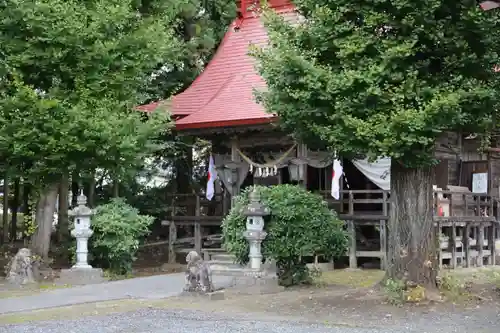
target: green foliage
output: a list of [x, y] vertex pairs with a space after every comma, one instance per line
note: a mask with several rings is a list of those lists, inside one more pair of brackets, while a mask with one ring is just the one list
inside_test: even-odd
[[[330, 258], [344, 254], [347, 246], [347, 236], [343, 228], [343, 223], [319, 196], [311, 193], [299, 186], [287, 185], [278, 185], [271, 187], [257, 186], [263, 204], [271, 208], [271, 214], [265, 224], [265, 230], [268, 234], [262, 245], [262, 251], [264, 258], [271, 258], [276, 260], [281, 285], [287, 286], [311, 282], [311, 277], [302, 257], [317, 254]], [[244, 264], [248, 263], [248, 256], [249, 246], [242, 234], [246, 227], [246, 217], [241, 213], [248, 203], [248, 195], [251, 188], [246, 190], [239, 196], [235, 198], [235, 203], [223, 222], [224, 247], [237, 258], [238, 262]]]
[[500, 63], [498, 48], [500, 41], [500, 10], [483, 12], [475, 1], [437, 0], [410, 1], [320, 0], [298, 0], [294, 2], [303, 18], [300, 23], [293, 26], [268, 11], [266, 15], [271, 47], [254, 51], [260, 62], [260, 69], [269, 89], [259, 96], [268, 111], [278, 115], [285, 130], [292, 132], [306, 141], [313, 143], [320, 139], [344, 157], [365, 156], [372, 158], [387, 156], [399, 161], [406, 167], [418, 167], [434, 163], [434, 141], [446, 131], [464, 130], [482, 134], [492, 129], [500, 101], [498, 74], [492, 68]]
[[[441, 293], [447, 300], [455, 302], [468, 299], [471, 297], [470, 289], [472, 285], [473, 281], [467, 281], [464, 277], [460, 278], [452, 274], [448, 273], [443, 273], [438, 279], [438, 288]], [[479, 281], [479, 279], [476, 280]]]
[[115, 274], [126, 274], [131, 272], [132, 264], [136, 259], [135, 255], [138, 249], [141, 239], [149, 233], [149, 227], [154, 221], [153, 217], [139, 214], [138, 210], [127, 204], [120, 198], [115, 198], [110, 203], [96, 207], [96, 215], [92, 219], [92, 228], [94, 233], [89, 242], [90, 262], [96, 267], [104, 268]]
[[387, 279], [384, 285], [383, 285], [385, 293], [386, 293], [387, 300], [390, 304], [395, 305], [401, 305], [405, 300], [405, 284], [402, 280]]
[[0, 43], [2, 47], [2, 61], [0, 67], [0, 156], [25, 178], [34, 184], [56, 182], [62, 172], [75, 170], [89, 171], [98, 167], [112, 170], [115, 177], [140, 164], [145, 154], [160, 148], [159, 142], [154, 140], [159, 134], [169, 130], [169, 120], [164, 111], [146, 117], [133, 109], [143, 98], [143, 91], [158, 63], [176, 62], [179, 43], [172, 30], [165, 22], [171, 15], [167, 12], [157, 12], [153, 15], [139, 15], [131, 2], [110, 0], [103, 1], [53, 0], [44, 1], [8, 0], [0, 4]]
[[171, 12], [173, 16], [170, 25], [173, 29], [175, 36], [180, 42], [178, 57], [178, 62], [172, 63], [159, 63], [153, 79], [148, 87], [148, 96], [153, 99], [166, 98], [187, 88], [201, 72], [212, 56], [232, 20], [236, 17], [236, 2], [232, 0], [213, 0], [209, 1], [197, 0], [180, 1], [176, 0], [136, 0], [143, 3], [143, 9], [150, 12], [155, 10], [151, 5], [156, 6], [156, 10], [164, 8]]

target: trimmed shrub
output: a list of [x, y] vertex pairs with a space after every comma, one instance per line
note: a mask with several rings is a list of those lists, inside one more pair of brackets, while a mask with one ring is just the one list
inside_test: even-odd
[[133, 263], [136, 259], [136, 255], [141, 239], [149, 233], [149, 226], [154, 222], [154, 217], [144, 215], [140, 215], [137, 209], [127, 204], [123, 198], [115, 198], [109, 203], [96, 207], [95, 214], [92, 218], [92, 228], [94, 233], [89, 240], [89, 262], [95, 267], [103, 268], [114, 274], [126, 274], [131, 272]]
[[[311, 275], [302, 258], [306, 256], [319, 255], [329, 259], [343, 255], [346, 251], [348, 239], [343, 227], [343, 223], [338, 217], [336, 213], [328, 208], [326, 202], [319, 196], [310, 192], [299, 186], [289, 185], [279, 185], [270, 187], [259, 186], [255, 187], [260, 194], [262, 203], [271, 209], [271, 215], [266, 219], [265, 230], [268, 234], [262, 245], [262, 251], [264, 259], [269, 258], [276, 260], [280, 284], [287, 286], [311, 283]], [[253, 187], [245, 190], [237, 197], [231, 210], [223, 222], [223, 245], [228, 252], [236, 256], [238, 262], [245, 265], [248, 261], [249, 244], [242, 234], [246, 227], [246, 217], [242, 214], [249, 202], [248, 196]]]

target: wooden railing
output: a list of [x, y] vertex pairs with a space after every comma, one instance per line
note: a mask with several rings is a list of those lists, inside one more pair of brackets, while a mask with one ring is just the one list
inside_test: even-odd
[[[498, 237], [498, 199], [488, 196], [462, 192], [438, 191], [434, 193], [435, 220], [436, 235], [449, 234], [449, 245], [458, 242], [461, 236], [473, 234], [473, 238], [478, 240], [472, 245], [468, 237], [464, 237], [464, 243], [461, 247], [451, 246], [444, 248], [440, 242], [439, 259], [440, 265], [446, 260], [450, 260], [450, 266], [455, 268], [463, 255], [462, 263], [468, 268], [477, 257], [477, 265], [482, 265], [483, 258], [488, 258], [488, 263], [495, 264], [496, 241]], [[348, 254], [350, 268], [358, 268], [358, 258], [379, 258], [383, 269], [387, 263], [387, 222], [389, 218], [390, 196], [388, 191], [378, 190], [353, 190], [351, 191], [341, 191], [339, 200], [333, 200], [329, 192], [324, 191], [319, 194], [328, 202], [331, 208], [336, 210], [345, 224], [350, 237]], [[183, 253], [194, 249], [209, 259], [209, 254], [222, 251], [220, 244], [222, 237], [221, 233], [203, 234], [203, 227], [220, 226], [223, 218], [229, 210], [229, 198], [222, 195], [215, 196], [210, 202], [201, 195], [189, 194], [173, 194], [171, 215], [162, 224], [169, 227], [169, 260], [174, 261], [176, 252]], [[360, 231], [361, 228], [375, 228], [378, 234], [377, 239], [366, 239]], [[177, 237], [179, 227], [191, 228], [193, 236], [181, 238]], [[440, 216], [440, 207], [443, 199], [449, 201], [449, 216]], [[369, 243], [374, 245], [364, 250], [361, 245]], [[487, 247], [484, 246], [484, 234], [488, 237]]]

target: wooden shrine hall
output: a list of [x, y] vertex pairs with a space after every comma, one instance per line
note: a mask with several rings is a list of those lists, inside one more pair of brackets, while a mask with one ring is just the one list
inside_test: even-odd
[[[384, 158], [369, 164], [367, 160], [342, 160], [344, 175], [341, 179], [341, 193], [339, 201], [330, 196], [332, 169], [332, 154], [320, 146], [310, 147], [294, 140], [274, 126], [278, 118], [268, 113], [255, 100], [253, 91], [265, 88], [265, 83], [255, 69], [255, 60], [248, 55], [250, 45], [261, 46], [267, 44], [267, 34], [260, 17], [250, 9], [254, 1], [240, 0], [239, 13], [228, 29], [213, 58], [196, 80], [184, 91], [168, 100], [151, 103], [137, 108], [147, 112], [160, 108], [168, 109], [175, 121], [175, 129], [179, 134], [199, 137], [212, 142], [212, 152], [219, 177], [214, 198], [208, 202], [204, 193], [194, 194], [177, 193], [171, 196], [171, 211], [164, 224], [169, 227], [169, 249], [170, 261], [175, 261], [176, 254], [195, 249], [207, 258], [221, 250], [220, 224], [230, 208], [231, 196], [237, 195], [242, 188], [255, 184], [270, 185], [289, 183], [298, 184], [320, 194], [345, 221], [352, 238], [345, 262], [352, 268], [373, 261], [384, 268], [386, 252], [386, 223], [390, 206], [390, 161]], [[500, 247], [497, 223], [500, 171], [499, 153], [495, 149], [480, 154], [478, 140], [467, 133], [446, 133], [436, 144], [436, 157], [440, 162], [435, 168], [435, 210], [436, 230], [441, 240], [440, 263], [454, 268], [494, 264]], [[289, 0], [268, 0], [268, 6], [292, 23], [300, 18]], [[177, 238], [179, 229], [188, 230], [186, 237]], [[310, 254], [314, 261], [321, 261], [320, 254]]]

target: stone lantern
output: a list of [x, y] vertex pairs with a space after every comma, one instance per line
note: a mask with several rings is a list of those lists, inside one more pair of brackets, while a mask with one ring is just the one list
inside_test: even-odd
[[71, 235], [76, 238], [77, 242], [76, 255], [76, 263], [73, 268], [93, 269], [88, 263], [88, 240], [93, 234], [91, 227], [91, 217], [93, 214], [93, 210], [86, 206], [87, 202], [87, 198], [82, 191], [77, 198], [77, 206], [68, 212], [69, 216], [74, 218], [74, 228], [71, 232]]
[[86, 206], [87, 202], [87, 199], [82, 190], [77, 198], [77, 206], [71, 210], [68, 211], [68, 215], [74, 219], [74, 227], [70, 234], [76, 238], [77, 243], [76, 254], [76, 264], [69, 269], [62, 269], [59, 278], [59, 283], [74, 285], [80, 285], [104, 282], [106, 279], [104, 278], [102, 269], [98, 268], [94, 268], [88, 264], [88, 240], [93, 234], [91, 227], [91, 218], [94, 213], [93, 210]]
[[264, 216], [270, 215], [270, 209], [262, 204], [260, 201], [260, 195], [255, 189], [249, 194], [250, 203], [244, 211], [247, 220], [246, 225], [246, 231], [243, 232], [243, 236], [248, 240], [250, 248], [249, 254], [250, 262], [250, 270], [260, 271], [262, 260], [261, 245], [262, 241], [266, 238], [267, 234], [264, 230]]

